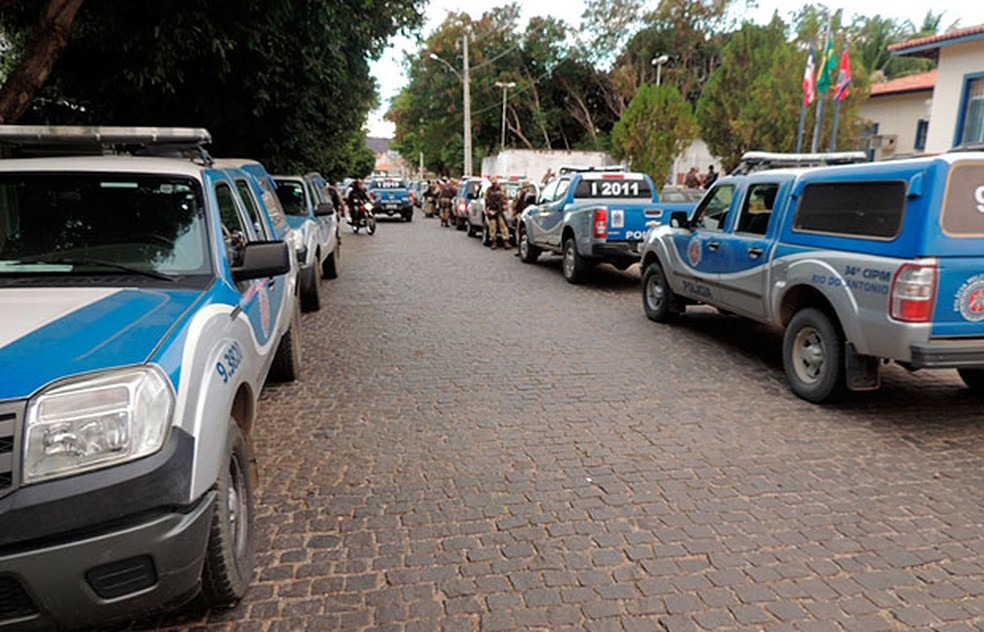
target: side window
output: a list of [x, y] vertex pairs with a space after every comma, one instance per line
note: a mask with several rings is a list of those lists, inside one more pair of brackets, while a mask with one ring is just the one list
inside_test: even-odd
[[961, 106], [962, 110], [958, 115], [958, 123], [960, 131], [960, 143], [964, 145], [984, 142], [984, 76], [972, 76], [965, 85], [964, 102]]
[[751, 186], [745, 199], [735, 232], [759, 235], [765, 235], [767, 230], [779, 187], [777, 183], [760, 183]]
[[851, 181], [847, 182], [813, 182], [806, 185], [801, 195], [793, 227], [795, 231], [824, 233], [884, 239], [894, 238], [900, 232], [906, 204], [906, 181]]
[[545, 203], [552, 201], [556, 192], [560, 180], [553, 180], [546, 185], [541, 192], [540, 200]]
[[256, 200], [247, 182], [243, 180], [236, 180], [236, 186], [243, 201], [250, 219], [254, 228], [254, 232], [264, 240], [269, 240], [271, 239], [266, 226], [261, 217]]
[[225, 182], [217, 184], [215, 190], [222, 226], [223, 240], [225, 245], [226, 253], [230, 266], [235, 267], [242, 265], [243, 250], [250, 237], [250, 233], [238, 211], [234, 192]]
[[571, 183], [571, 179], [564, 179], [560, 180], [555, 194], [552, 199], [556, 201], [563, 199], [567, 194], [569, 190]]
[[723, 230], [734, 195], [734, 185], [722, 185], [715, 188], [712, 192], [707, 194], [698, 208], [695, 212], [693, 224], [697, 227], [709, 230]]
[[914, 145], [914, 150], [924, 151], [926, 146], [926, 142], [928, 134], [929, 121], [925, 119], [918, 119], [917, 121]]

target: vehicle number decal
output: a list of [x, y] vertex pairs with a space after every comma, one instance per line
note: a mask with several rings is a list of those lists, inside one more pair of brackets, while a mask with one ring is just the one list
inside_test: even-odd
[[975, 191], [974, 197], [978, 204], [977, 204], [976, 208], [979, 213], [984, 213], [984, 186], [979, 186]]
[[984, 274], [979, 274], [968, 279], [957, 292], [953, 310], [959, 312], [964, 319], [973, 322], [979, 322], [984, 320]]
[[591, 197], [637, 197], [639, 194], [639, 181], [591, 181]]
[[227, 350], [223, 353], [222, 357], [216, 364], [216, 372], [222, 379], [224, 383], [228, 383], [242, 362], [242, 353], [238, 342], [233, 342]]

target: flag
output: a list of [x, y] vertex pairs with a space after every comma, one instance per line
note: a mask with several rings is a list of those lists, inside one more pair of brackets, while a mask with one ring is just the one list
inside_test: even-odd
[[833, 42], [830, 31], [828, 26], [826, 42], [818, 71], [817, 80], [817, 89], [822, 95], [826, 92], [833, 82], [837, 63], [835, 56]]
[[803, 106], [805, 107], [809, 105], [815, 100], [816, 92], [815, 59], [815, 53], [813, 44], [811, 43], [804, 73], [802, 86], [804, 91]]
[[835, 87], [834, 96], [835, 102], [839, 102], [848, 96], [849, 92], [848, 88], [851, 82], [851, 74], [847, 43], [845, 42], [843, 51], [840, 63], [840, 67]]

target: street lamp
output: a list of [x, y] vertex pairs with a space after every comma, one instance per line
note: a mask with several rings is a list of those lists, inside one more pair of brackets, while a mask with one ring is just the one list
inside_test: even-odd
[[669, 56], [666, 54], [662, 54], [657, 57], [652, 59], [652, 65], [657, 67], [657, 77], [656, 84], [658, 88], [661, 84], [661, 70], [662, 66], [666, 64], [669, 60]]
[[463, 138], [464, 142], [464, 175], [472, 175], [472, 148], [471, 125], [470, 84], [469, 54], [468, 43], [468, 35], [466, 34], [462, 37], [463, 47], [463, 72], [459, 73], [450, 63], [433, 53], [429, 54], [429, 59], [441, 62], [451, 70], [456, 75], [463, 85], [464, 120]]
[[497, 82], [493, 85], [497, 87], [502, 88], [503, 92], [502, 109], [501, 138], [500, 151], [504, 151], [506, 118], [507, 94], [507, 90], [516, 86], [516, 82]]

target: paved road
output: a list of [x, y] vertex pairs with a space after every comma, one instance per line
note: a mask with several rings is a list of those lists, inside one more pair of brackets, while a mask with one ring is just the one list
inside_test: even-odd
[[304, 318], [304, 377], [300, 383], [265, 390], [257, 430], [262, 481], [257, 495], [258, 573], [245, 601], [230, 612], [192, 612], [153, 623], [160, 628], [275, 630], [749, 629], [804, 630], [984, 629], [984, 426], [980, 403], [949, 373], [911, 375], [889, 366], [881, 392], [859, 395], [836, 407], [817, 407], [794, 398], [784, 384], [778, 333], [707, 309], [697, 309], [676, 326], [648, 322], [640, 307], [638, 272], [602, 269], [586, 287], [566, 285], [553, 258], [532, 266], [418, 216], [412, 224], [381, 223], [376, 236], [344, 235], [341, 278], [326, 283], [327, 307]]

